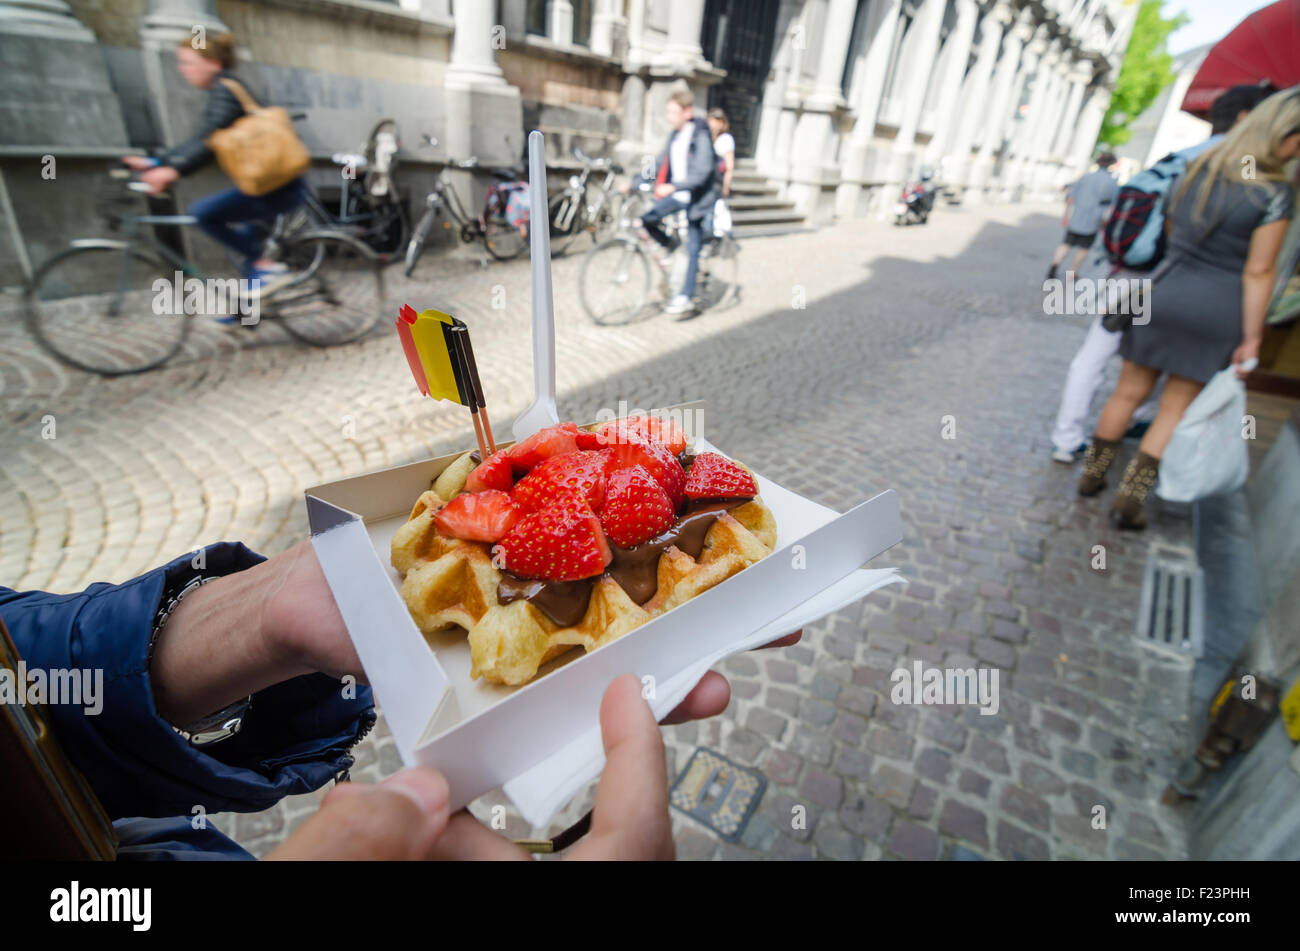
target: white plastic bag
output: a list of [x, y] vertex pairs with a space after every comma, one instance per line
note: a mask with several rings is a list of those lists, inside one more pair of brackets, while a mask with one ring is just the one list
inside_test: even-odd
[[731, 213], [724, 199], [719, 199], [715, 202], [714, 215], [714, 235], [720, 237], [730, 232], [733, 226]]
[[1236, 369], [1231, 366], [1216, 374], [1195, 398], [1178, 424], [1160, 461], [1157, 495], [1168, 501], [1187, 502], [1206, 497], [1235, 491], [1244, 485], [1249, 473], [1249, 456], [1242, 430], [1246, 407], [1246, 387], [1236, 376]]

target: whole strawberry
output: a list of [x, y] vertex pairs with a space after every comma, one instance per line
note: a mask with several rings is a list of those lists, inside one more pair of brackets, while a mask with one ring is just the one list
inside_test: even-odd
[[675, 523], [675, 508], [664, 489], [643, 466], [638, 465], [612, 472], [608, 480], [604, 504], [600, 517], [602, 525], [610, 541], [621, 547], [629, 548], [651, 539], [665, 531]]
[[758, 494], [758, 487], [752, 475], [738, 464], [716, 453], [702, 453], [695, 457], [685, 484], [685, 496], [691, 499], [711, 499], [752, 498]]
[[520, 576], [557, 581], [572, 581], [599, 575], [611, 561], [612, 555], [598, 519], [585, 502], [565, 495], [549, 506], [523, 517], [499, 542], [506, 568]]

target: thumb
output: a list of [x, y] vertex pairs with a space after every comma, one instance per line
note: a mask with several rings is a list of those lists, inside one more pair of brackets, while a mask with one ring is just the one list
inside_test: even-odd
[[324, 798], [321, 808], [266, 858], [276, 860], [419, 860], [429, 857], [449, 820], [449, 790], [445, 779], [439, 772], [427, 767], [416, 767], [400, 772], [377, 785], [346, 783], [336, 787]]
[[668, 807], [667, 778], [664, 745], [658, 724], [641, 694], [641, 682], [629, 674], [618, 677], [607, 690], [601, 703], [600, 720], [607, 762], [597, 790], [590, 834], [569, 855], [575, 859], [614, 860], [671, 860], [675, 853]]

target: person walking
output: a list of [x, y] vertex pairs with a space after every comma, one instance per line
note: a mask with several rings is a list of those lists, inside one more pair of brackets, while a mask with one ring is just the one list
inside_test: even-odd
[[[195, 47], [187, 35], [176, 47], [177, 69], [189, 85], [208, 90], [207, 100], [194, 136], [155, 159], [132, 155], [122, 158], [125, 165], [140, 172], [139, 178], [158, 194], [182, 177], [209, 165], [215, 157], [207, 141], [213, 133], [234, 124], [246, 111], [226, 82], [244, 83], [234, 74], [235, 40], [232, 34], [209, 35], [201, 46]], [[251, 223], [268, 221], [299, 206], [307, 197], [300, 177], [270, 192], [259, 196], [248, 195], [233, 187], [205, 197], [191, 205], [188, 211], [207, 234], [236, 253], [244, 263], [244, 276], [252, 282], [251, 297], [267, 292], [293, 278], [283, 264], [262, 256], [262, 243]]]
[[[1052, 459], [1063, 464], [1072, 464], [1083, 456], [1087, 448], [1085, 424], [1094, 396], [1101, 385], [1107, 363], [1118, 351], [1122, 334], [1105, 328], [1101, 317], [1095, 317], [1083, 342], [1071, 361], [1051, 439], [1053, 444]], [[1258, 104], [1278, 90], [1270, 84], [1234, 86], [1216, 98], [1210, 109], [1211, 136], [1203, 142], [1171, 154], [1162, 163], [1172, 158], [1184, 168], [1199, 155], [1220, 142], [1226, 133], [1249, 114]], [[1159, 403], [1153, 396], [1135, 410], [1133, 427], [1125, 434], [1125, 438], [1140, 438], [1156, 415]], [[1138, 272], [1121, 272], [1116, 277], [1142, 277]]]
[[653, 240], [670, 252], [676, 248], [676, 239], [659, 225], [667, 215], [684, 210], [687, 214], [687, 242], [688, 262], [682, 287], [665, 308], [665, 313], [683, 316], [691, 314], [697, 309], [693, 299], [703, 238], [703, 218], [711, 211], [720, 191], [718, 168], [708, 124], [693, 114], [694, 96], [686, 87], [671, 93], [666, 106], [665, 116], [672, 130], [665, 148], [658, 157], [653, 176], [643, 175], [641, 181], [659, 180], [654, 189], [655, 205], [636, 222]]
[[1122, 530], [1146, 527], [1144, 504], [1156, 482], [1161, 455], [1188, 406], [1214, 374], [1231, 362], [1244, 380], [1243, 362], [1258, 357], [1266, 312], [1273, 290], [1277, 256], [1293, 213], [1294, 195], [1283, 166], [1300, 153], [1300, 86], [1265, 99], [1218, 144], [1195, 159], [1174, 191], [1167, 220], [1168, 252], [1153, 276], [1150, 322], [1125, 329], [1119, 351], [1124, 360], [1118, 383], [1102, 411], [1077, 490], [1085, 498], [1099, 494], [1135, 407], [1148, 397], [1162, 371], [1168, 375], [1157, 414], [1126, 469], [1111, 508], [1111, 518]]
[[1108, 169], [1117, 161], [1113, 153], [1103, 152], [1096, 158], [1097, 168], [1068, 186], [1066, 235], [1057, 248], [1047, 274], [1047, 280], [1055, 280], [1058, 269], [1071, 248], [1076, 248], [1075, 256], [1067, 272], [1075, 272], [1086, 256], [1110, 206], [1118, 193], [1118, 185]]
[[729, 120], [724, 110], [715, 107], [708, 111], [707, 120], [713, 139], [713, 148], [718, 160], [719, 171], [722, 177], [721, 194], [716, 202], [705, 230], [713, 234], [720, 234], [728, 232], [732, 229], [732, 217], [725, 199], [730, 196], [731, 184], [735, 166], [735, 141], [729, 130]]

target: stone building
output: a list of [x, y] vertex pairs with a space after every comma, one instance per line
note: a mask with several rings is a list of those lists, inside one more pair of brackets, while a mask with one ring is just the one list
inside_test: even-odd
[[[317, 184], [328, 184], [330, 153], [356, 149], [378, 116], [395, 117], [404, 132], [400, 181], [415, 203], [446, 159], [477, 155], [485, 165], [520, 163], [527, 128], [547, 132], [551, 166], [559, 173], [575, 166], [573, 146], [639, 167], [666, 139], [663, 105], [674, 86], [689, 83], [701, 105], [721, 105], [731, 116], [740, 162], [734, 202], [738, 227], [753, 232], [822, 223], [836, 216], [878, 214], [922, 168], [933, 169], [953, 200], [1010, 200], [1051, 193], [1087, 167], [1137, 10], [1136, 0], [262, 0], [0, 0], [0, 216], [8, 239], [0, 243], [0, 284], [12, 286], [69, 238], [95, 230], [87, 205], [107, 160], [126, 149], [158, 147], [185, 139], [203, 94], [182, 84], [172, 65], [173, 46], [198, 30], [233, 30], [239, 41], [242, 74], [272, 102], [308, 114], [300, 131], [318, 159]], [[208, 171], [184, 181], [176, 190], [182, 202], [221, 186], [218, 172]], [[460, 185], [481, 196], [482, 183], [461, 172]]]

